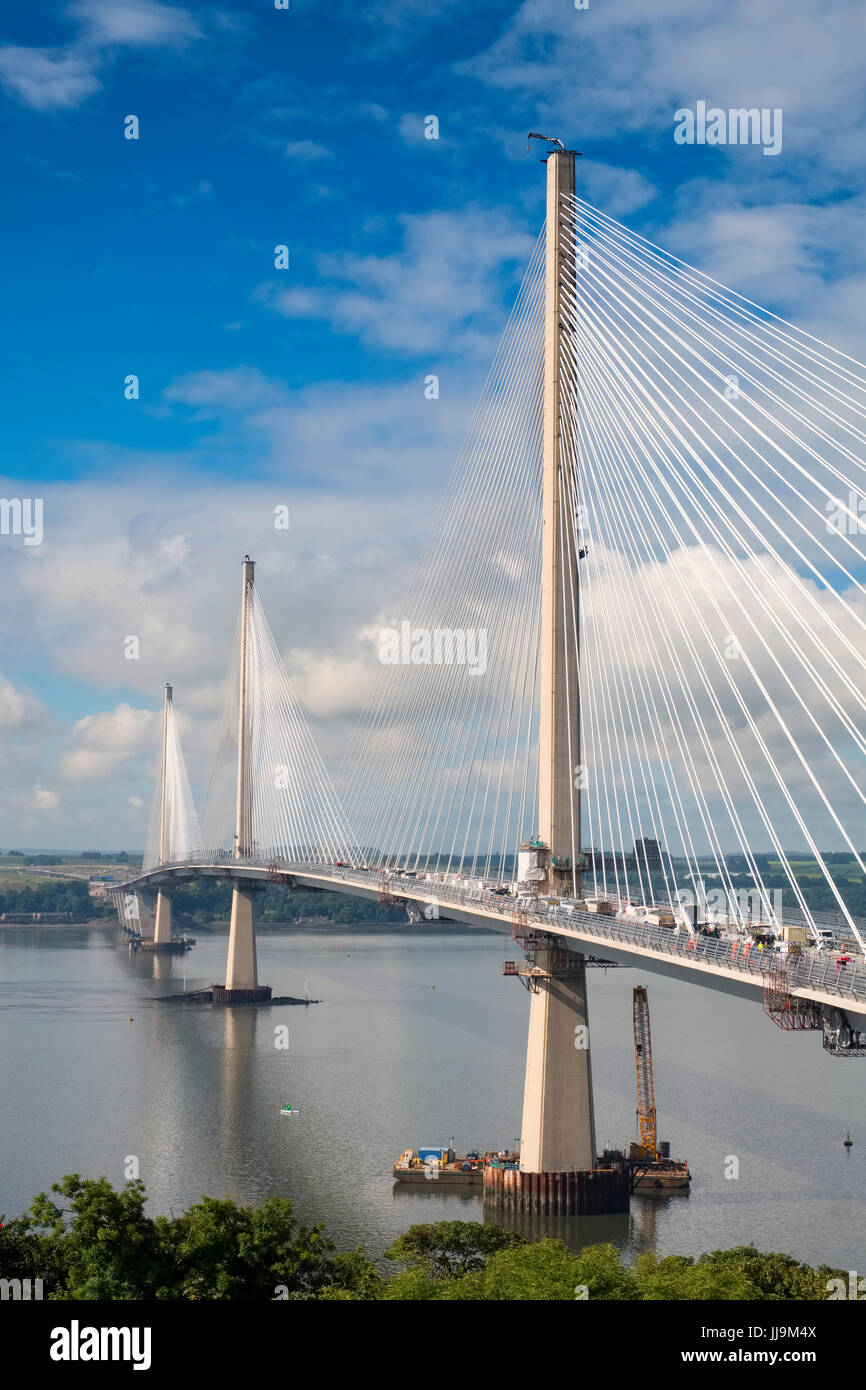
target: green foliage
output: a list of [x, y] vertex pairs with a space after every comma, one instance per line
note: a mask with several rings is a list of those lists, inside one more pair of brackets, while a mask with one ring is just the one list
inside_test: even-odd
[[84, 921], [92, 918], [114, 915], [112, 904], [90, 897], [86, 881], [75, 879], [56, 879], [46, 878], [33, 887], [15, 888], [5, 885], [0, 891], [0, 912], [29, 914], [39, 912], [70, 913], [73, 921]]
[[158, 1218], [164, 1248], [173, 1254], [175, 1297], [211, 1300], [255, 1300], [274, 1299], [277, 1288], [285, 1288], [289, 1294], [311, 1292], [331, 1282], [333, 1245], [324, 1235], [321, 1226], [306, 1229], [295, 1222], [291, 1200], [270, 1197], [258, 1207], [240, 1206], [231, 1199], [205, 1197], [174, 1221]]
[[[406, 922], [403, 910], [383, 909], [379, 904], [341, 894], [300, 890], [289, 890], [281, 886], [270, 884], [256, 898], [256, 917], [259, 922], [293, 922], [309, 918], [319, 918], [335, 923], [374, 922]], [[227, 882], [214, 879], [199, 879], [174, 892], [172, 900], [175, 920], [190, 925], [229, 921], [231, 905], [231, 887]]]
[[735, 1266], [715, 1268], [704, 1262], [695, 1263], [690, 1257], [672, 1256], [661, 1258], [651, 1252], [638, 1257], [634, 1271], [639, 1299], [646, 1301], [707, 1300], [750, 1300], [756, 1296], [753, 1287], [745, 1273]]
[[847, 1278], [847, 1272], [825, 1266], [815, 1269], [787, 1255], [779, 1253], [763, 1253], [750, 1246], [742, 1246], [702, 1255], [699, 1263], [708, 1266], [716, 1276], [722, 1270], [732, 1268], [738, 1270], [748, 1279], [753, 1290], [752, 1297], [772, 1301], [822, 1300], [827, 1298], [827, 1283], [830, 1278], [839, 1277]]
[[497, 1301], [556, 1300], [574, 1300], [576, 1286], [581, 1282], [578, 1277], [579, 1259], [559, 1241], [547, 1238], [531, 1245], [501, 1250], [489, 1259], [479, 1281], [480, 1293], [474, 1296]]
[[59, 1300], [148, 1300], [152, 1299], [261, 1300], [314, 1296], [326, 1288], [366, 1298], [376, 1298], [381, 1277], [359, 1249], [337, 1255], [320, 1226], [307, 1228], [295, 1222], [291, 1201], [271, 1197], [257, 1207], [241, 1206], [229, 1198], [203, 1198], [180, 1217], [149, 1217], [145, 1211], [146, 1192], [141, 1181], [130, 1181], [118, 1193], [105, 1178], [90, 1180], [72, 1174], [35, 1199], [27, 1216], [0, 1227], [0, 1265], [6, 1278], [42, 1277], [47, 1297]]
[[52, 1192], [67, 1201], [67, 1206], [40, 1193], [30, 1208], [30, 1221], [42, 1239], [50, 1242], [53, 1252], [54, 1287], [50, 1287], [51, 1298], [74, 1300], [122, 1300], [161, 1297], [170, 1284], [170, 1264], [161, 1242], [158, 1226], [143, 1212], [147, 1194], [141, 1181], [129, 1181], [120, 1193], [104, 1178], [92, 1180], [70, 1175], [52, 1186]]
[[450, 1221], [427, 1225], [421, 1224], [410, 1227], [386, 1252], [386, 1258], [422, 1269], [429, 1279], [439, 1279], [483, 1269], [488, 1258], [496, 1252], [508, 1247], [527, 1244], [523, 1236], [488, 1223]]
[[448, 1251], [470, 1245], [469, 1234], [453, 1230], [472, 1223], [449, 1223], [412, 1227], [386, 1254], [411, 1266], [387, 1282], [380, 1290], [379, 1298], [415, 1300], [562, 1301], [585, 1297], [590, 1301], [677, 1301], [826, 1300], [828, 1279], [842, 1273], [823, 1267], [816, 1270], [786, 1255], [764, 1254], [748, 1246], [701, 1256], [698, 1260], [683, 1256], [658, 1257], [654, 1252], [640, 1256], [631, 1268], [623, 1264], [617, 1249], [610, 1244], [585, 1247], [577, 1256], [558, 1240], [546, 1239], [533, 1243], [503, 1239], [514, 1234], [491, 1225], [476, 1228], [475, 1252], [462, 1274], [456, 1261], [448, 1273]]
[[736, 1300], [802, 1301], [827, 1299], [827, 1279], [846, 1276], [843, 1271], [811, 1267], [784, 1254], [760, 1252], [749, 1246], [692, 1257], [643, 1254], [629, 1268], [612, 1245], [589, 1246], [576, 1254], [555, 1238], [529, 1242], [521, 1235], [490, 1223], [451, 1221], [411, 1226], [386, 1252], [386, 1258], [407, 1266], [396, 1274], [384, 1275], [359, 1248], [338, 1253], [321, 1226], [305, 1227], [295, 1220], [292, 1201], [271, 1197], [257, 1207], [239, 1205], [233, 1199], [204, 1197], [178, 1217], [147, 1216], [144, 1184], [132, 1180], [117, 1192], [105, 1178], [85, 1179], [73, 1174], [37, 1197], [26, 1215], [0, 1225], [0, 1268], [5, 1278], [42, 1278], [46, 1297], [56, 1300], [118, 1300], [535, 1301]]

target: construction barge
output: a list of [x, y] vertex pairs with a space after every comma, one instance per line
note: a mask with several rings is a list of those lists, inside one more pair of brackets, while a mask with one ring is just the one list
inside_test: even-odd
[[[482, 1155], [476, 1150], [458, 1157], [452, 1146], [444, 1147], [430, 1147], [405, 1150], [394, 1164], [393, 1171], [394, 1180], [399, 1183], [423, 1185], [435, 1181], [445, 1186], [483, 1187], [486, 1164], [497, 1155], [490, 1153]], [[508, 1155], [516, 1160], [517, 1155]]]

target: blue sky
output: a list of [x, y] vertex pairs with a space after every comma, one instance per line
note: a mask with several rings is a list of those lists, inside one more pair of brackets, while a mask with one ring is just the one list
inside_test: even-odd
[[[195, 783], [204, 777], [228, 658], [243, 552], [257, 555], [264, 601], [329, 761], [336, 759], [362, 704], [370, 667], [362, 635], [386, 617], [418, 553], [544, 213], [541, 148], [525, 149], [529, 128], [560, 136], [581, 150], [581, 190], [607, 212], [862, 359], [864, 355], [862, 9], [851, 0], [760, 4], [622, 0], [494, 2], [292, 0], [289, 12], [267, 4], [179, 5], [147, 0], [84, 0], [3, 8], [0, 41], [4, 217], [2, 373], [4, 495], [45, 498], [45, 541], [37, 548], [3, 537], [0, 558], [4, 595], [0, 735], [5, 764], [0, 845], [142, 843], [162, 683], [174, 680]], [[783, 151], [675, 145], [675, 109], [699, 101], [784, 109]], [[273, 508], [283, 503], [293, 515], [289, 538], [274, 533]], [[140, 400], [123, 399], [126, 374], [140, 377]], [[274, 270], [276, 244], [290, 247], [290, 269]], [[139, 116], [140, 139], [123, 139], [126, 115]], [[126, 635], [140, 636], [140, 659], [124, 659]], [[440, 376], [440, 399], [424, 399], [427, 374]], [[423, 138], [427, 115], [439, 118], [439, 139]]]

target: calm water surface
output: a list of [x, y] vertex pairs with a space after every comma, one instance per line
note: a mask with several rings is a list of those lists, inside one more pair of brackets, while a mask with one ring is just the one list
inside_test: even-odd
[[[224, 974], [227, 936], [199, 931], [197, 947], [185, 958], [131, 957], [115, 929], [0, 930], [0, 1214], [19, 1215], [37, 1192], [70, 1171], [123, 1183], [126, 1156], [137, 1156], [153, 1210], [178, 1212], [205, 1193], [253, 1203], [273, 1194], [292, 1198], [302, 1221], [322, 1221], [341, 1247], [360, 1243], [374, 1257], [414, 1221], [482, 1218], [481, 1198], [426, 1185], [420, 1189], [394, 1188], [389, 1169], [404, 1147], [455, 1142], [459, 1149], [508, 1145], [519, 1135], [528, 995], [518, 982], [499, 973], [514, 943], [493, 935], [394, 935], [259, 929], [260, 978], [280, 993], [321, 998], [319, 1006], [227, 1011], [159, 1002], [159, 996], [207, 985]], [[647, 1248], [690, 1254], [745, 1242], [852, 1269], [866, 1269], [866, 1122], [866, 1061], [831, 1059], [815, 1035], [783, 1035], [755, 1004], [637, 970], [592, 971], [590, 1009], [598, 1142], [623, 1145], [636, 1136], [631, 990], [639, 982], [649, 987], [660, 1135], [693, 1170], [689, 1197], [633, 1200], [631, 1216], [522, 1222], [521, 1230], [558, 1234], [572, 1245], [610, 1239], [628, 1256]], [[277, 1025], [289, 1026], [289, 1051], [274, 1047]], [[739, 1180], [724, 1178], [728, 1156], [739, 1159]], [[277, 1113], [286, 1100], [300, 1112], [289, 1120]], [[856, 1144], [847, 1152], [841, 1144], [849, 1128]]]

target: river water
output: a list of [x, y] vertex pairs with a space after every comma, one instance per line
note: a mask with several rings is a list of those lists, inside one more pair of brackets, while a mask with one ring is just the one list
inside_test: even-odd
[[[159, 997], [208, 984], [224, 974], [227, 934], [200, 930], [195, 950], [183, 957], [131, 956], [115, 929], [0, 930], [0, 1215], [17, 1216], [51, 1182], [72, 1171], [122, 1184], [131, 1157], [136, 1159], [154, 1211], [178, 1212], [204, 1194], [255, 1203], [271, 1195], [291, 1197], [303, 1222], [322, 1222], [341, 1248], [360, 1244], [375, 1258], [412, 1222], [482, 1218], [481, 1196], [436, 1187], [394, 1187], [390, 1167], [404, 1147], [454, 1142], [459, 1150], [511, 1146], [519, 1133], [528, 997], [518, 980], [501, 977], [502, 960], [516, 951], [510, 939], [482, 934], [289, 931], [259, 928], [259, 974], [278, 994], [317, 997], [319, 1005], [233, 1010], [158, 1001]], [[626, 1145], [636, 1134], [631, 989], [640, 982], [649, 987], [660, 1138], [670, 1139], [672, 1157], [688, 1159], [694, 1178], [688, 1197], [633, 1198], [630, 1216], [513, 1221], [528, 1234], [555, 1233], [573, 1246], [610, 1239], [628, 1256], [649, 1248], [687, 1254], [743, 1243], [866, 1272], [866, 1061], [833, 1059], [823, 1052], [818, 1034], [782, 1034], [755, 1004], [635, 969], [594, 970], [589, 981], [592, 1054], [598, 1144]], [[289, 1029], [288, 1049], [275, 1046], [281, 1025]], [[299, 1113], [288, 1119], [278, 1113], [287, 1100]], [[855, 1147], [842, 1147], [848, 1129]]]

